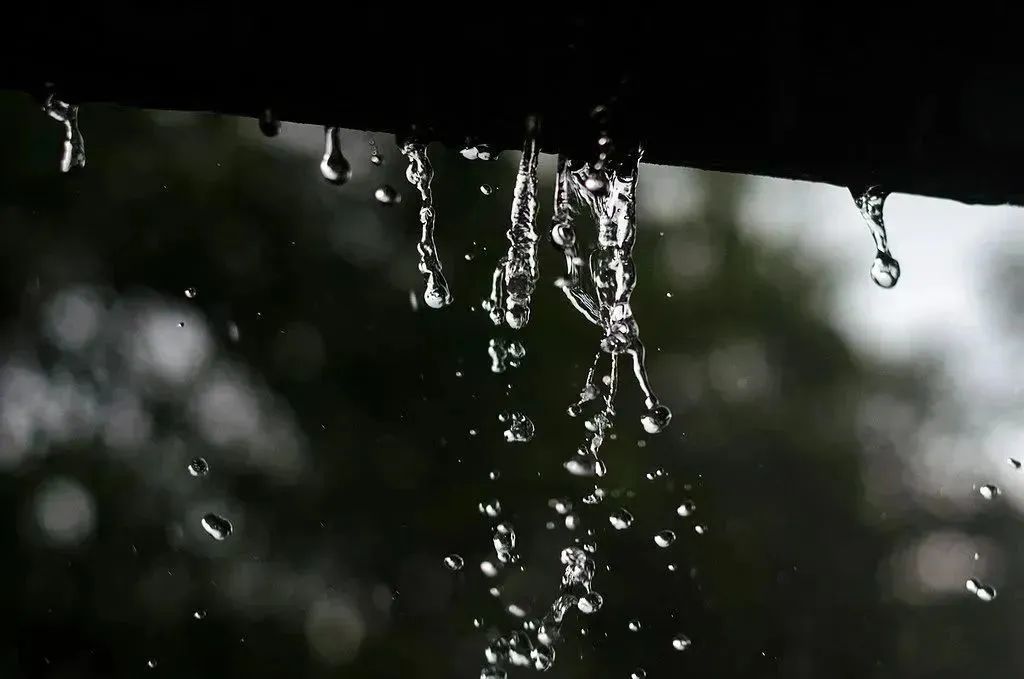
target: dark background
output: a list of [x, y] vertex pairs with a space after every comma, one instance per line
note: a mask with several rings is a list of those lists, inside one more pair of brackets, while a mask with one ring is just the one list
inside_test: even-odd
[[[439, 251], [457, 302], [440, 312], [410, 302], [422, 289], [416, 269], [417, 203], [390, 138], [378, 136], [384, 167], [370, 165], [367, 133], [349, 132], [343, 140], [355, 178], [339, 189], [318, 177], [317, 129], [287, 125], [278, 139], [264, 140], [252, 120], [88, 106], [81, 114], [89, 165], [70, 177], [57, 172], [62, 129], [23, 95], [0, 96], [0, 306], [0, 512], [7, 520], [0, 547], [0, 605], [10, 626], [0, 642], [0, 677], [476, 677], [489, 635], [522, 625], [504, 609], [513, 602], [539, 617], [558, 593], [560, 550], [592, 527], [598, 543], [596, 587], [607, 603], [595, 616], [570, 613], [551, 677], [627, 677], [635, 666], [654, 677], [1012, 677], [1024, 666], [1014, 624], [1023, 611], [1011, 584], [1024, 559], [1015, 539], [1021, 523], [1009, 506], [997, 502], [982, 514], [932, 510], [903, 490], [904, 462], [945, 387], [942, 363], [926, 356], [882, 362], [854, 349], [829, 319], [833, 278], [823, 263], [742, 229], [743, 177], [691, 171], [677, 189], [701, 194], [700, 209], [670, 220], [645, 213], [642, 183], [635, 309], [648, 348], [653, 383], [676, 416], [667, 433], [648, 437], [638, 425], [642, 399], [625, 372], [616, 438], [604, 447], [609, 498], [592, 508], [577, 501], [594, 485], [561, 470], [584, 433], [564, 412], [579, 390], [598, 338], [549, 283], [562, 271], [556, 252], [542, 246], [542, 281], [528, 328], [518, 335], [528, 350], [522, 367], [497, 376], [489, 371], [488, 339], [514, 335], [492, 326], [480, 308], [494, 263], [504, 248], [516, 153], [494, 163], [469, 163], [452, 150], [434, 147]], [[517, 531], [524, 568], [486, 579], [477, 565], [492, 556], [489, 520], [476, 505], [494, 496]], [[1003, 573], [998, 599], [985, 605], [963, 588], [976, 544], [990, 545], [977, 570]], [[510, 408], [527, 412], [538, 434], [528, 445], [506, 445], [495, 415]], [[569, 532], [547, 501], [556, 496], [575, 500], [582, 527]], [[216, 543], [199, 526], [209, 510], [231, 519], [234, 534]], [[400, 206], [381, 206], [371, 195], [385, 181], [404, 194]], [[630, 530], [612, 531], [606, 515], [622, 505], [637, 518]], [[200, 454], [211, 464], [208, 477], [190, 477], [185, 465]], [[670, 549], [657, 549], [651, 536], [668, 527], [680, 536]], [[454, 574], [441, 565], [449, 552], [464, 556], [466, 569]], [[953, 576], [929, 580], [929, 563], [946, 561]], [[550, 219], [550, 181], [543, 182], [542, 232]], [[696, 515], [681, 519], [674, 510], [686, 498], [697, 503]], [[694, 640], [685, 653], [670, 646], [679, 632]], [[491, 197], [477, 190], [485, 182], [500, 187]]]

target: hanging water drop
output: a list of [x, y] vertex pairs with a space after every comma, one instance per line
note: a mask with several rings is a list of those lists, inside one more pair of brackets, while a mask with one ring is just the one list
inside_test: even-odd
[[535, 428], [533, 422], [524, 413], [518, 412], [512, 412], [499, 415], [499, 421], [506, 423], [507, 427], [503, 433], [505, 440], [510, 443], [526, 443], [533, 439], [535, 432]]
[[461, 571], [464, 565], [464, 560], [460, 555], [453, 553], [445, 557], [443, 561], [445, 566], [450, 570], [455, 571]]
[[979, 487], [979, 492], [982, 497], [987, 500], [991, 500], [1000, 494], [1000, 489], [996, 486], [992, 484], [986, 484]]
[[641, 630], [641, 624], [639, 620], [635, 619], [631, 619], [628, 623], [627, 627], [628, 627], [629, 631], [633, 632], [637, 632]]
[[669, 424], [672, 418], [672, 412], [668, 407], [662, 404], [659, 404], [649, 410], [642, 416], [641, 421], [643, 427], [646, 432], [650, 434], [658, 434], [665, 430]]
[[277, 136], [280, 130], [281, 124], [273, 112], [271, 108], [265, 108], [261, 113], [258, 120], [259, 129], [265, 137], [273, 137]]
[[380, 203], [384, 205], [392, 205], [400, 203], [402, 199], [401, 194], [392, 186], [388, 184], [383, 184], [376, 189], [374, 193], [374, 198]]
[[418, 266], [425, 282], [424, 300], [427, 305], [435, 309], [450, 305], [453, 300], [439, 260], [434, 236], [436, 218], [431, 185], [434, 172], [424, 144], [412, 141], [408, 141], [401, 145], [401, 151], [409, 163], [406, 174], [408, 181], [415, 186], [421, 197], [421, 205], [419, 213], [421, 233], [417, 248], [420, 257]]
[[321, 173], [325, 180], [336, 185], [345, 184], [351, 177], [351, 166], [341, 150], [340, 139], [340, 127], [325, 127], [325, 145], [324, 152], [320, 166]]
[[231, 523], [226, 519], [214, 513], [208, 513], [202, 518], [201, 522], [202, 526], [208, 534], [216, 540], [222, 541], [231, 535], [233, 528]]
[[864, 221], [868, 225], [876, 247], [876, 255], [871, 267], [871, 277], [876, 284], [884, 288], [892, 288], [898, 281], [900, 274], [900, 267], [896, 259], [892, 257], [888, 245], [886, 228], [884, 223], [883, 214], [884, 203], [889, 193], [878, 186], [870, 186], [858, 194], [851, 188], [851, 193]]
[[690, 647], [692, 643], [690, 639], [686, 635], [680, 634], [672, 638], [672, 645], [674, 649], [678, 651], [682, 651], [686, 650]]
[[677, 508], [677, 514], [682, 517], [687, 517], [692, 515], [696, 511], [696, 507], [695, 503], [689, 500], [684, 500]]
[[209, 471], [209, 466], [206, 460], [202, 457], [194, 457], [189, 463], [187, 467], [190, 474], [195, 477], [205, 476]]
[[609, 515], [609, 521], [615, 530], [624, 530], [629, 528], [632, 524], [634, 519], [630, 512], [623, 508], [615, 510]]
[[670, 530], [663, 530], [655, 535], [654, 540], [656, 545], [662, 548], [666, 548], [673, 544], [676, 538], [676, 536], [674, 532]]
[[589, 592], [578, 600], [577, 607], [583, 614], [592, 614], [598, 611], [603, 605], [603, 598], [598, 592]]
[[86, 161], [84, 139], [79, 129], [78, 116], [79, 107], [59, 100], [52, 93], [46, 98], [43, 109], [50, 117], [64, 125], [65, 137], [63, 145], [63, 152], [60, 164], [61, 172], [66, 173], [73, 169], [85, 167]]

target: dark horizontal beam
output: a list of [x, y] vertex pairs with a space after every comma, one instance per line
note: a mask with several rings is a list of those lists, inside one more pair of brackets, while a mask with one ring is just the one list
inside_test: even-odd
[[0, 87], [37, 92], [51, 82], [60, 97], [80, 102], [104, 101], [149, 108], [213, 111], [254, 117], [269, 106], [280, 119], [403, 134], [413, 128], [424, 138], [461, 146], [469, 137], [505, 149], [519, 148], [527, 116], [541, 118], [543, 149], [587, 156], [605, 128], [616, 143], [644, 142], [648, 162], [852, 185], [879, 183], [891, 190], [982, 203], [1024, 203], [1024, 69], [1018, 46], [1023, 11], [963, 8], [945, 15], [897, 14], [856, 3], [837, 16], [833, 8], [751, 7], [730, 3], [676, 16], [668, 10], [588, 3], [538, 11], [481, 6], [469, 15], [402, 10], [380, 3], [354, 8], [339, 4], [329, 11], [302, 1], [287, 5], [214, 7], [200, 11], [176, 5], [144, 10], [95, 6], [7, 11], [0, 32]]

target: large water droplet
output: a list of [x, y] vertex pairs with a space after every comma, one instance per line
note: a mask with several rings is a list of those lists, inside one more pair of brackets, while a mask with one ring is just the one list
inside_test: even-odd
[[454, 553], [444, 557], [444, 565], [449, 569], [453, 571], [461, 571], [464, 565], [464, 559], [459, 555]]
[[583, 614], [591, 614], [597, 612], [603, 605], [603, 598], [598, 592], [589, 592], [578, 600], [577, 607]]
[[641, 624], [639, 620], [635, 619], [631, 619], [627, 626], [629, 630], [633, 632], [637, 632], [641, 630]]
[[202, 518], [201, 522], [202, 526], [210, 536], [219, 541], [225, 540], [232, 533], [233, 527], [229, 520], [214, 513], [208, 513]]
[[648, 411], [642, 416], [641, 421], [643, 427], [647, 433], [652, 434], [661, 433], [669, 424], [672, 418], [671, 410], [666, 405], [658, 405]]
[[687, 649], [691, 646], [692, 642], [686, 635], [680, 634], [672, 638], [672, 645], [675, 650], [679, 651], [683, 651]]
[[187, 467], [190, 474], [195, 477], [205, 476], [209, 471], [209, 466], [206, 460], [202, 457], [194, 457], [189, 463]]
[[609, 515], [609, 520], [612, 526], [617, 530], [624, 530], [630, 527], [633, 523], [634, 519], [630, 512], [623, 508], [615, 510]]
[[351, 165], [342, 152], [340, 144], [340, 127], [325, 127], [325, 148], [320, 167], [321, 173], [325, 180], [337, 185], [341, 185], [347, 182], [351, 177]]
[[992, 484], [986, 484], [979, 487], [979, 492], [982, 497], [987, 500], [991, 500], [1000, 494], [1000, 489], [996, 486]]
[[388, 184], [383, 184], [376, 189], [374, 193], [375, 200], [384, 205], [393, 205], [401, 202], [401, 194], [392, 186]]
[[675, 542], [676, 536], [672, 530], [663, 530], [655, 535], [654, 540], [656, 545], [662, 548], [666, 548]]
[[870, 274], [873, 281], [879, 286], [886, 289], [894, 287], [898, 281], [900, 274], [900, 267], [898, 261], [888, 253], [878, 252], [871, 265]]
[[534, 437], [535, 429], [533, 422], [524, 413], [518, 412], [510, 412], [499, 415], [499, 421], [506, 423], [507, 427], [503, 433], [506, 441], [510, 443], [525, 443], [530, 441]]

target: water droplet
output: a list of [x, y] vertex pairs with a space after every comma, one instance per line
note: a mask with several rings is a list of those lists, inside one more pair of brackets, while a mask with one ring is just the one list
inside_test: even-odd
[[707, 534], [708, 530], [707, 526], [703, 524], [698, 524], [694, 526], [694, 531], [699, 535], [703, 535]]
[[604, 476], [607, 470], [603, 461], [592, 457], [575, 456], [563, 464], [564, 468], [571, 474], [578, 476], [596, 476], [600, 477]]
[[478, 510], [480, 513], [493, 518], [499, 516], [502, 510], [502, 506], [500, 500], [496, 499], [492, 499], [478, 504]]
[[567, 529], [571, 530], [575, 530], [579, 525], [579, 518], [575, 513], [570, 513], [565, 516], [564, 524]]
[[517, 556], [514, 550], [516, 543], [516, 534], [510, 524], [500, 523], [494, 529], [492, 536], [492, 541], [498, 560], [502, 563], [512, 563], [517, 560]]
[[370, 161], [373, 165], [378, 166], [382, 165], [383, 161], [382, 157], [376, 153], [372, 153], [370, 156]]
[[676, 537], [675, 533], [670, 530], [663, 530], [655, 535], [654, 540], [656, 545], [662, 548], [665, 548], [669, 546], [675, 541]]
[[424, 279], [425, 288], [423, 296], [425, 304], [436, 309], [449, 305], [454, 301], [443, 273], [434, 237], [436, 217], [431, 184], [433, 179], [434, 171], [424, 144], [410, 141], [403, 144], [400, 148], [408, 163], [406, 174], [407, 180], [416, 187], [421, 199], [421, 207], [419, 213], [421, 231], [417, 249], [419, 256], [419, 270]]
[[270, 108], [265, 108], [261, 113], [258, 120], [259, 129], [265, 137], [274, 137], [278, 135], [280, 130], [281, 124]]
[[42, 108], [50, 117], [64, 125], [65, 131], [65, 137], [63, 145], [63, 152], [60, 164], [61, 172], [66, 173], [74, 169], [85, 167], [86, 161], [84, 146], [84, 139], [80, 131], [78, 123], [78, 106], [66, 103], [55, 98], [53, 94], [49, 94]]
[[634, 632], [638, 632], [641, 628], [641, 624], [639, 620], [635, 619], [631, 619], [628, 623], [627, 627], [630, 631]]
[[556, 511], [559, 515], [566, 515], [573, 509], [573, 502], [567, 498], [552, 498], [548, 500], [548, 506]]
[[467, 160], [475, 160], [490, 161], [496, 159], [500, 153], [487, 144], [477, 144], [473, 145], [468, 145], [460, 150], [460, 154]]
[[696, 511], [696, 507], [695, 503], [689, 500], [684, 500], [677, 508], [677, 514], [682, 517], [688, 517], [692, 515]]
[[497, 567], [493, 563], [489, 561], [484, 561], [480, 563], [480, 569], [483, 574], [487, 577], [492, 578], [497, 576], [499, 572]]
[[652, 481], [658, 478], [665, 476], [665, 471], [663, 467], [658, 467], [645, 475], [648, 481]]
[[606, 494], [604, 490], [598, 486], [595, 486], [594, 490], [582, 499], [584, 503], [590, 505], [598, 504], [602, 502]]
[[197, 292], [196, 288], [192, 287], [187, 287], [184, 291], [185, 296], [189, 299], [193, 299], [197, 296]]
[[637, 668], [632, 671], [630, 675], [630, 679], [646, 679], [647, 675], [646, 671], [642, 668]]
[[492, 470], [488, 475], [489, 479], [493, 481], [493, 480], [497, 480], [500, 476], [500, 471], [496, 470]]
[[219, 541], [225, 540], [232, 532], [233, 528], [231, 523], [225, 518], [213, 513], [208, 513], [202, 518], [201, 522], [202, 526], [210, 536]]
[[205, 476], [209, 471], [209, 466], [206, 460], [202, 457], [194, 457], [189, 463], [187, 467], [190, 474], [195, 477]]
[[151, 659], [146, 662], [147, 668], [152, 669], [156, 668], [158, 663], [155, 659]]
[[649, 410], [642, 416], [641, 421], [643, 427], [646, 432], [650, 434], [657, 434], [662, 432], [669, 424], [672, 418], [672, 412], [666, 405], [658, 405]]
[[670, 563], [667, 565], [667, 569], [671, 572], [675, 572], [677, 569], [677, 565], [674, 563]]
[[495, 189], [492, 185], [488, 184], [483, 184], [479, 187], [481, 193], [486, 196], [489, 196], [493, 194]]
[[481, 669], [480, 675], [480, 679], [507, 679], [507, 672], [503, 669], [496, 667], [485, 667]]
[[598, 592], [589, 592], [579, 599], [577, 603], [577, 607], [583, 614], [592, 614], [598, 611], [603, 605], [603, 598]]
[[479, 629], [482, 625], [483, 621], [479, 618], [474, 618], [472, 622], [473, 622], [474, 629], [475, 628]]
[[612, 526], [617, 530], [624, 530], [630, 527], [633, 523], [634, 519], [630, 512], [623, 508], [615, 510], [609, 515], [609, 520]]
[[592, 193], [603, 193], [606, 188], [606, 181], [599, 175], [595, 173], [589, 175], [586, 179], [584, 183], [585, 188]]
[[987, 500], [991, 500], [1000, 494], [1000, 489], [996, 486], [992, 484], [986, 484], [979, 487], [979, 492], [982, 497]]
[[341, 150], [340, 141], [340, 127], [325, 127], [325, 148], [320, 167], [321, 173], [325, 180], [336, 185], [345, 184], [351, 177], [351, 166]]
[[185, 327], [185, 323], [184, 321], [180, 321], [178, 324], [179, 329], [180, 328], [184, 328]]
[[1022, 465], [1021, 461], [1011, 457], [1007, 459], [1008, 464], [1010, 464], [1014, 469], [1019, 470], [1021, 469]]
[[490, 595], [495, 598], [499, 598], [501, 594], [500, 588], [496, 587], [492, 587], [489, 591]]
[[491, 370], [493, 373], [500, 374], [506, 371], [508, 367], [518, 367], [526, 354], [526, 349], [520, 342], [514, 341], [509, 341], [499, 338], [489, 339], [488, 354], [491, 359]]
[[674, 649], [678, 651], [682, 651], [686, 650], [690, 647], [692, 643], [690, 639], [686, 635], [680, 634], [672, 638], [672, 645]]
[[983, 584], [976, 579], [972, 578], [972, 579], [967, 580], [965, 584], [968, 591], [976, 595], [978, 599], [985, 602], [989, 602], [995, 599], [997, 595], [995, 588]]
[[443, 561], [445, 566], [452, 571], [461, 571], [464, 565], [464, 560], [460, 555], [453, 553], [445, 557]]
[[898, 281], [900, 274], [900, 267], [897, 260], [887, 253], [877, 253], [877, 254], [871, 265], [870, 274], [872, 279], [878, 286], [888, 289], [894, 287]]
[[506, 441], [510, 443], [525, 443], [530, 441], [534, 437], [535, 429], [533, 422], [524, 413], [518, 412], [510, 412], [499, 415], [499, 421], [506, 423], [507, 427], [503, 433]]
[[527, 614], [526, 610], [514, 603], [508, 605], [507, 609], [509, 613], [515, 617], [520, 618], [524, 618]]
[[898, 263], [892, 256], [888, 248], [887, 235], [883, 217], [884, 204], [889, 192], [878, 186], [871, 186], [858, 193], [851, 188], [851, 193], [864, 221], [868, 226], [876, 247], [876, 255], [871, 267], [871, 278], [878, 285], [884, 288], [891, 288], [897, 283], [900, 275], [900, 268]]
[[207, 612], [203, 609], [197, 609], [193, 614], [193, 618], [197, 620], [202, 620], [206, 618]]
[[402, 196], [394, 187], [388, 184], [383, 184], [376, 189], [374, 193], [374, 198], [380, 203], [384, 205], [393, 205], [401, 202]]

